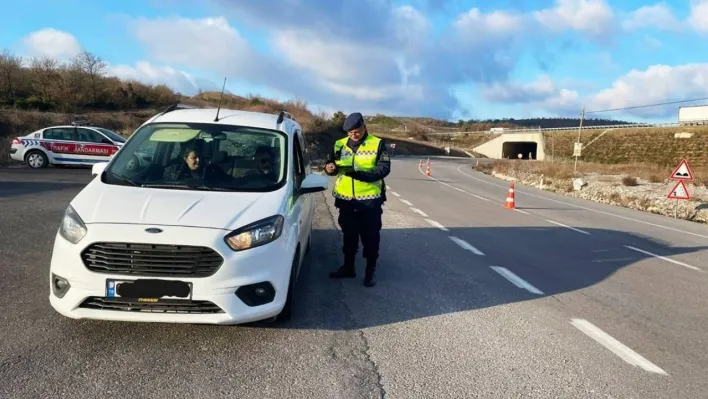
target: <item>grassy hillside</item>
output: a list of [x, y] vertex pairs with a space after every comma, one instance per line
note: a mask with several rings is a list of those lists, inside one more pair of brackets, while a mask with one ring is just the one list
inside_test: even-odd
[[[647, 163], [670, 167], [676, 165], [680, 159], [686, 158], [692, 166], [708, 166], [708, 126], [687, 126], [671, 128], [640, 128], [616, 129], [608, 131], [598, 130], [582, 130], [580, 142], [584, 143], [581, 160], [587, 162], [592, 162], [608, 164], [628, 164]], [[546, 156], [550, 157], [553, 153], [555, 159], [572, 158], [574, 143], [577, 139], [577, 131], [555, 131], [544, 133]], [[691, 138], [675, 138], [675, 133], [693, 133]]]

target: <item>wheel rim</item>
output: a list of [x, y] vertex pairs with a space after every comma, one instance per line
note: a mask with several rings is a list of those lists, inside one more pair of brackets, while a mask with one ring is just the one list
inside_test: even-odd
[[31, 154], [28, 158], [28, 162], [31, 166], [35, 168], [40, 167], [43, 165], [44, 161], [43, 157], [39, 154], [34, 153], [36, 154]]

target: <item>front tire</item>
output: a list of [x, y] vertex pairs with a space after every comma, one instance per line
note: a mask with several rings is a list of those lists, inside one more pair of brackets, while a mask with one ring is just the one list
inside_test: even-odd
[[298, 250], [294, 258], [292, 263], [291, 270], [285, 304], [282, 311], [276, 316], [275, 321], [280, 323], [291, 320], [294, 312], [295, 287], [296, 277], [297, 270], [300, 257], [300, 251]]
[[40, 169], [48, 167], [48, 158], [42, 151], [36, 150], [32, 150], [25, 156], [25, 160], [28, 166], [33, 169]]

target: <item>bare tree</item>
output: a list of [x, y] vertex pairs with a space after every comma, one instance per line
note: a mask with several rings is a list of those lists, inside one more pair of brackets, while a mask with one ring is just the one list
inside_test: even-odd
[[2, 89], [4, 101], [8, 101], [14, 105], [16, 101], [16, 89], [19, 84], [18, 80], [22, 69], [23, 60], [21, 56], [16, 56], [5, 49], [0, 55], [0, 86]]
[[96, 104], [98, 100], [98, 93], [104, 76], [107, 68], [107, 63], [97, 56], [89, 52], [81, 52], [74, 59], [74, 65], [78, 67], [86, 76], [88, 79], [91, 90], [91, 103]]
[[30, 62], [30, 67], [32, 79], [32, 84], [35, 92], [38, 92], [41, 98], [46, 101], [54, 100], [60, 78], [58, 71], [59, 64], [56, 60], [49, 57], [43, 56], [44, 57], [32, 58]]

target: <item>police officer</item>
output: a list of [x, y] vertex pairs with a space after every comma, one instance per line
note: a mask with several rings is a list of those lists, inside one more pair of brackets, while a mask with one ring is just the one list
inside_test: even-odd
[[362, 114], [357, 112], [346, 116], [343, 128], [349, 136], [336, 141], [333, 150], [325, 164], [325, 171], [329, 176], [338, 176], [333, 189], [335, 205], [339, 210], [338, 223], [343, 233], [343, 242], [344, 264], [338, 269], [330, 273], [330, 278], [352, 278], [356, 277], [355, 262], [360, 237], [366, 262], [364, 285], [371, 288], [376, 284], [375, 275], [376, 264], [379, 254], [380, 231], [382, 227], [383, 204], [386, 200], [386, 187], [383, 179], [390, 173], [390, 160], [384, 141], [368, 132]]

